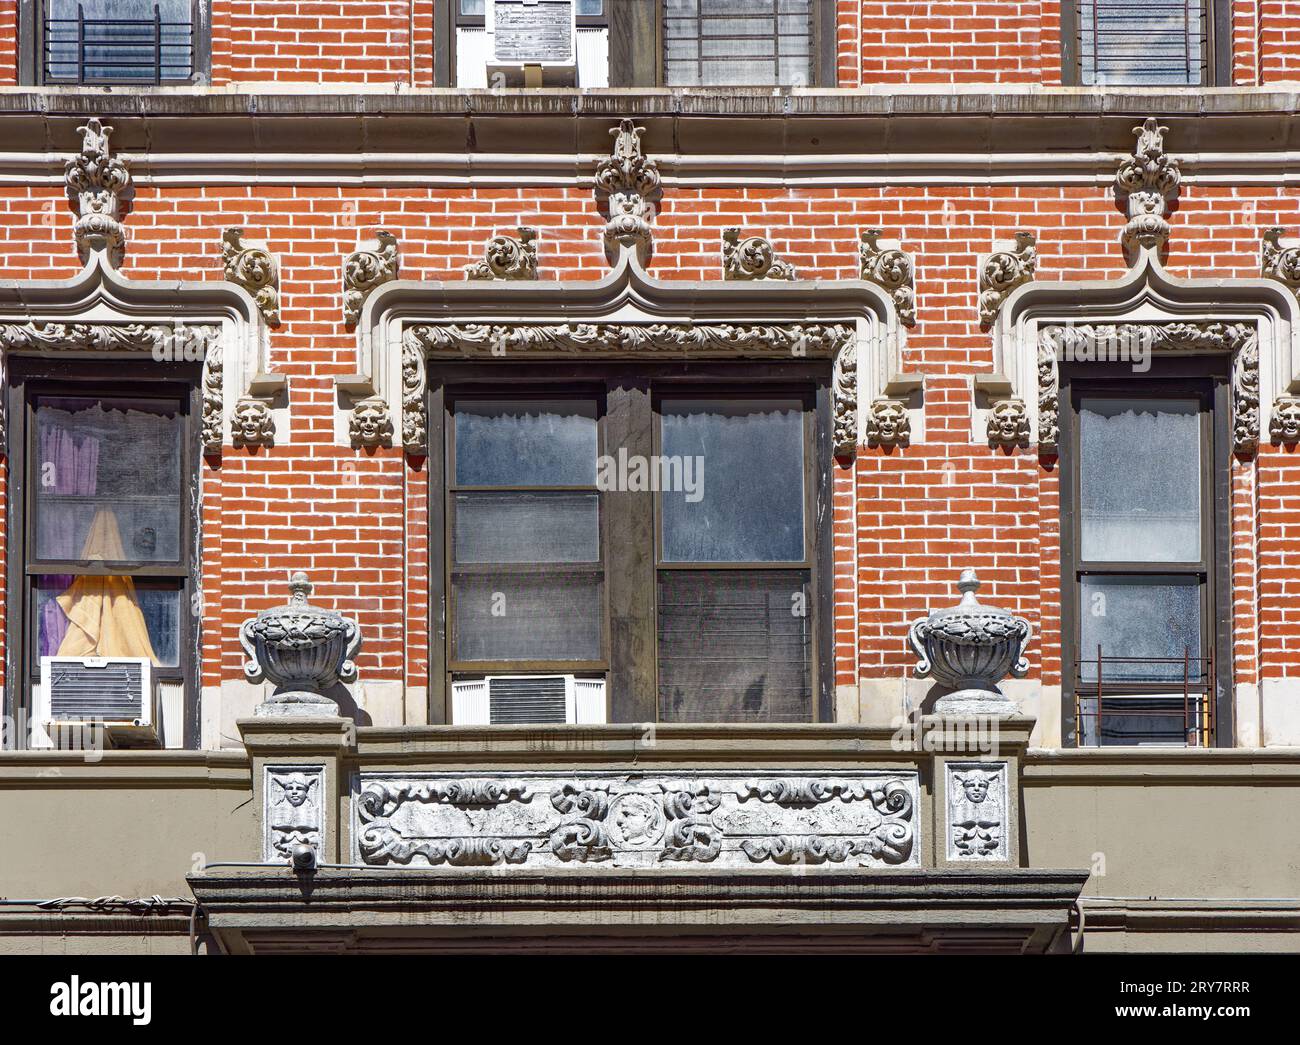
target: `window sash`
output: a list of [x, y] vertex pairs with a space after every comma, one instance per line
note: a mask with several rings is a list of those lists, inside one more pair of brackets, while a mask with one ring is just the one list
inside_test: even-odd
[[[1231, 10], [1229, 0], [1153, 0], [1150, 4], [1135, 0], [1068, 0], [1062, 7], [1062, 80], [1067, 85], [1097, 85], [1094, 36], [1092, 30], [1096, 12], [1100, 11], [1103, 21], [1107, 10], [1133, 9], [1133, 18], [1151, 17], [1151, 12], [1167, 11], [1175, 15], [1190, 6], [1193, 18], [1198, 25], [1199, 44], [1177, 61], [1166, 61], [1165, 65], [1171, 72], [1168, 76], [1129, 77], [1111, 72], [1106, 78], [1107, 86], [1209, 86], [1231, 82]], [[1154, 45], [1150, 34], [1134, 33], [1133, 58], [1149, 58], [1152, 53], [1160, 54], [1157, 37]], [[1175, 31], [1164, 35], [1171, 40], [1180, 35]], [[1186, 72], [1190, 61], [1191, 75]]]
[[[76, 23], [76, 3], [54, 7], [49, 0], [38, 0], [22, 8], [22, 30], [30, 45], [21, 51], [20, 81], [28, 83], [80, 85], [111, 85], [188, 84], [205, 80], [210, 57], [210, 4], [192, 0], [188, 5], [188, 21], [181, 21], [171, 9], [159, 12], [160, 28], [154, 25], [153, 0], [142, 5], [143, 12], [126, 19], [113, 19], [93, 9], [85, 12], [86, 27], [79, 29]], [[119, 40], [115, 28], [131, 22], [130, 45], [117, 42], [94, 44], [95, 39]], [[122, 56], [116, 70], [107, 56], [115, 53]], [[71, 22], [62, 7], [71, 8]], [[95, 75], [96, 69], [106, 70], [102, 75]], [[82, 53], [81, 41], [87, 42]]]

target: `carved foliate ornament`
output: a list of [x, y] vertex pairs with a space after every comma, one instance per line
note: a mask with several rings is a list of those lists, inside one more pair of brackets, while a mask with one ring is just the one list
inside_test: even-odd
[[1284, 227], [1274, 226], [1265, 230], [1262, 238], [1261, 251], [1261, 269], [1264, 276], [1281, 282], [1300, 295], [1300, 241], [1283, 239]]
[[1009, 826], [1007, 819], [1009, 805], [1007, 762], [972, 763], [947, 761], [945, 766], [947, 825], [947, 858], [951, 861], [967, 862], [1002, 861], [1009, 859]]
[[425, 350], [412, 339], [404, 336], [402, 346], [402, 440], [404, 449], [409, 453], [423, 455], [427, 454], [427, 441], [424, 399], [425, 387]]
[[914, 265], [911, 257], [903, 251], [896, 242], [880, 240], [884, 230], [869, 229], [861, 232], [859, 249], [860, 277], [879, 286], [891, 296], [900, 322], [910, 327], [915, 325]]
[[232, 442], [237, 447], [273, 446], [274, 442], [275, 430], [273, 415], [269, 406], [261, 400], [246, 395], [238, 401], [235, 407], [232, 419]]
[[224, 364], [221, 351], [213, 351], [205, 358], [201, 382], [202, 409], [201, 426], [201, 442], [205, 454], [220, 454], [224, 440], [223, 423], [223, 376]]
[[92, 252], [102, 252], [113, 266], [120, 263], [124, 248], [125, 234], [122, 219], [132, 194], [131, 178], [125, 161], [111, 155], [109, 141], [112, 127], [103, 125], [98, 118], [92, 118], [77, 129], [83, 139], [81, 152], [65, 163], [66, 192], [75, 209], [74, 237], [79, 255], [84, 262]]
[[765, 237], [753, 236], [741, 239], [739, 227], [724, 228], [722, 254], [724, 280], [794, 280], [798, 277], [792, 264], [777, 257], [773, 246]]
[[386, 402], [382, 396], [369, 396], [356, 403], [349, 418], [349, 435], [353, 446], [375, 447], [391, 445], [394, 430], [389, 410]]
[[1300, 441], [1300, 396], [1284, 395], [1276, 398], [1273, 404], [1269, 428], [1272, 441], [1276, 443], [1294, 444]]
[[1127, 255], [1131, 255], [1138, 249], [1159, 249], [1166, 245], [1170, 232], [1167, 216], [1178, 197], [1181, 179], [1180, 164], [1165, 152], [1163, 134], [1168, 130], [1153, 117], [1132, 130], [1137, 137], [1133, 157], [1124, 161], [1117, 172], [1115, 184], [1116, 201], [1125, 209], [1128, 219], [1120, 238]]
[[264, 246], [249, 244], [243, 242], [243, 228], [227, 228], [223, 234], [222, 253], [226, 280], [241, 286], [253, 296], [259, 310], [270, 325], [279, 325], [278, 266], [275, 259]]
[[614, 138], [612, 153], [598, 164], [594, 176], [597, 199], [607, 210], [608, 216], [603, 235], [607, 255], [611, 262], [616, 261], [623, 247], [634, 249], [643, 265], [651, 253], [653, 236], [650, 223], [655, 214], [655, 202], [661, 194], [661, 177], [655, 162], [647, 158], [642, 150], [640, 136], [645, 131], [630, 119], [623, 119], [617, 128], [609, 131]]
[[1036, 239], [1035, 233], [1020, 229], [1014, 233], [1014, 241], [1004, 245], [1005, 249], [997, 250], [985, 259], [980, 267], [978, 312], [982, 328], [986, 329], [992, 325], [1006, 297], [1014, 290], [1034, 277], [1037, 262]]
[[477, 280], [529, 280], [537, 278], [537, 232], [535, 228], [521, 225], [518, 229], [518, 239], [504, 234], [492, 237], [486, 244], [484, 258], [466, 268], [466, 278]]
[[866, 419], [866, 438], [868, 445], [877, 446], [897, 445], [902, 446], [907, 445], [910, 440], [910, 419], [905, 403], [896, 399], [882, 397], [874, 400], [869, 408]]
[[999, 400], [993, 404], [988, 416], [987, 425], [987, 436], [991, 445], [1000, 446], [1027, 446], [1031, 436], [1028, 416], [1025, 403], [1017, 398]]
[[263, 861], [269, 863], [295, 863], [304, 847], [313, 851], [318, 859], [322, 857], [325, 831], [325, 772], [323, 766], [301, 765], [265, 766], [263, 804]]
[[359, 244], [358, 249], [345, 259], [343, 269], [343, 307], [345, 322], [349, 327], [355, 326], [360, 317], [362, 307], [368, 295], [378, 286], [396, 278], [398, 266], [398, 243], [396, 237], [389, 231], [381, 229], [376, 231], [375, 240], [369, 244]]
[[1258, 446], [1261, 428], [1260, 412], [1258, 327], [1252, 322], [1181, 321], [1171, 322], [1104, 324], [1052, 324], [1038, 328], [1038, 392], [1039, 398], [1038, 443], [1040, 452], [1055, 452], [1059, 435], [1059, 361], [1088, 362], [1130, 358], [1149, 360], [1152, 354], [1179, 355], [1221, 353], [1232, 357], [1232, 421], [1234, 453], [1252, 453]]

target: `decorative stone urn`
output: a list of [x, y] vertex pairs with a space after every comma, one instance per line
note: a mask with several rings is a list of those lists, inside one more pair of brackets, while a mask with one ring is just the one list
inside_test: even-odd
[[979, 604], [974, 593], [981, 587], [974, 569], [963, 570], [957, 586], [962, 595], [957, 605], [914, 620], [909, 631], [909, 642], [918, 659], [914, 674], [919, 678], [931, 677], [953, 691], [936, 700], [935, 713], [951, 715], [1016, 715], [1018, 707], [996, 688], [998, 683], [1009, 674], [1020, 679], [1029, 671], [1024, 654], [1032, 633], [1028, 621], [1003, 610]]
[[249, 658], [243, 667], [247, 678], [256, 684], [269, 679], [276, 687], [274, 693], [254, 711], [256, 715], [339, 715], [338, 705], [323, 692], [337, 683], [355, 681], [357, 674], [353, 660], [363, 641], [357, 622], [335, 611], [313, 607], [306, 601], [313, 588], [304, 572], [295, 572], [290, 579], [290, 601], [284, 606], [266, 610], [240, 625], [240, 643]]

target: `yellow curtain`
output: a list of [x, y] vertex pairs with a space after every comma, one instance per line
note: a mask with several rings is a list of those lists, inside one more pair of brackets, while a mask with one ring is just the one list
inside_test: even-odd
[[[157, 663], [143, 614], [137, 602], [132, 578], [123, 576], [78, 576], [64, 593], [56, 597], [57, 603], [69, 620], [69, 628], [58, 650], [58, 656], [146, 657]], [[100, 509], [94, 516], [81, 558], [88, 560], [119, 561], [126, 559], [116, 518], [110, 509]]]

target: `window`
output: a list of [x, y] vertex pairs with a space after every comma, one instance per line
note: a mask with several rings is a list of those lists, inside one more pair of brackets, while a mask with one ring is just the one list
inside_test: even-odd
[[24, 33], [32, 44], [24, 58], [23, 81], [50, 84], [184, 84], [193, 82], [206, 70], [208, 49], [207, 25], [208, 5], [197, 0], [40, 0], [24, 10]]
[[431, 549], [444, 583], [433, 604], [447, 606], [445, 634], [433, 643], [435, 717], [442, 697], [484, 680], [533, 679], [559, 709], [565, 689], [556, 678], [603, 686], [609, 701], [604, 720], [803, 722], [830, 716], [828, 545], [827, 476], [819, 461], [830, 461], [824, 363], [735, 364], [692, 380], [679, 366], [587, 365], [571, 374], [574, 385], [554, 385], [556, 366], [514, 364], [507, 397], [502, 395], [499, 364], [486, 386], [485, 367], [466, 363], [441, 366], [443, 385], [431, 376], [430, 419], [442, 418], [443, 474], [430, 476], [447, 521]]
[[1074, 0], [1064, 5], [1063, 44], [1067, 82], [1101, 86], [1144, 85], [1193, 86], [1231, 83], [1227, 62], [1230, 42], [1229, 5], [1215, 0]]
[[[835, 86], [835, 0], [572, 0], [576, 32], [577, 86], [582, 87], [727, 86]], [[456, 0], [450, 5], [436, 5], [434, 75], [437, 85], [487, 88], [488, 28], [491, 0]]]
[[1065, 547], [1070, 559], [1066, 584], [1074, 621], [1072, 671], [1078, 741], [1081, 746], [1148, 743], [1202, 746], [1214, 744], [1219, 667], [1218, 621], [1227, 622], [1227, 610], [1218, 600], [1227, 587], [1216, 577], [1216, 564], [1227, 561], [1222, 535], [1216, 528], [1216, 505], [1223, 505], [1224, 434], [1216, 430], [1216, 397], [1224, 382], [1218, 376], [1192, 377], [1183, 363], [1184, 375], [1134, 381], [1077, 375], [1067, 382], [1071, 416], [1064, 454], [1070, 476]]
[[[547, 19], [539, 16], [537, 4], [524, 0], [454, 0], [454, 13], [450, 26], [455, 68], [454, 85], [464, 88], [481, 88], [525, 85], [498, 68], [493, 76], [493, 43], [489, 35], [489, 27], [494, 24], [492, 3], [509, 9], [511, 23], [519, 23], [511, 51], [521, 46], [530, 54], [535, 46], [537, 61], [542, 61], [553, 47], [568, 46], [568, 31], [562, 37], [537, 27], [546, 23], [553, 28], [556, 20], [571, 25], [574, 33], [572, 61], [577, 68], [561, 75], [562, 85], [589, 87], [609, 86], [609, 20], [607, 8], [611, 0], [544, 0], [549, 9]], [[499, 49], [503, 44], [499, 36], [496, 45]], [[440, 64], [435, 52], [435, 66]]]
[[663, 17], [664, 43], [664, 83], [669, 86], [733, 85], [742, 86], [809, 86], [812, 82], [814, 35], [812, 0], [664, 0]]
[[11, 534], [19, 535], [21, 582], [9, 586], [10, 621], [22, 621], [27, 639], [14, 647], [22, 652], [20, 703], [42, 682], [42, 659], [53, 657], [148, 659], [155, 700], [163, 707], [168, 746], [182, 746], [181, 730], [190, 730], [189, 746], [197, 742], [193, 710], [196, 631], [191, 604], [194, 590], [193, 553], [196, 532], [192, 488], [197, 449], [189, 385], [172, 381], [121, 383], [120, 376], [91, 381], [65, 379], [34, 361], [14, 359], [12, 403], [21, 419], [15, 445], [21, 448], [22, 497], [11, 497]]

